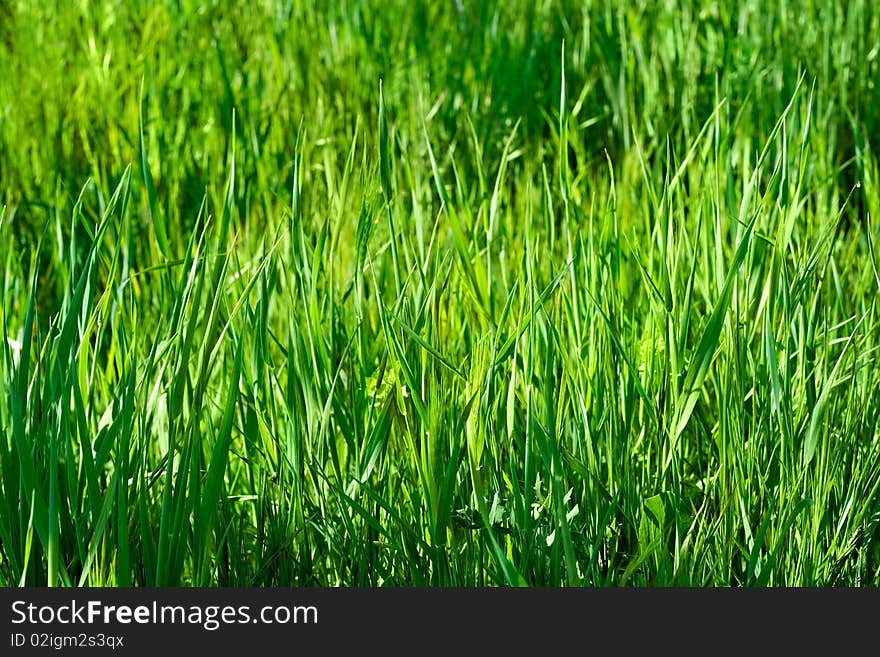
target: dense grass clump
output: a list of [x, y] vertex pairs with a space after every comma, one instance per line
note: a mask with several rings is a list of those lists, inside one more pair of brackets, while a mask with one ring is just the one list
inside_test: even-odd
[[879, 585], [880, 581], [880, 170], [880, 12], [874, 2], [646, 1], [378, 2], [121, 3], [105, 0], [48, 7], [32, 2], [0, 2], [0, 585]]

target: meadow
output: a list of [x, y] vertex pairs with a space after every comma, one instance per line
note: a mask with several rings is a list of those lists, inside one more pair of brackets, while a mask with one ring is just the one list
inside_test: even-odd
[[38, 2], [6, 0], [0, 11], [0, 586], [880, 586], [880, 6], [871, 0], [741, 0], [274, 1]]

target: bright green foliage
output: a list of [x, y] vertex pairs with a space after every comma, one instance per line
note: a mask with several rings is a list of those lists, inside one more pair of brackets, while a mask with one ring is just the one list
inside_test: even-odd
[[70, 2], [52, 6], [21, 0], [0, 5], [0, 585], [880, 585], [880, 127], [880, 8], [872, 0], [780, 2], [717, 0], [438, 2]]

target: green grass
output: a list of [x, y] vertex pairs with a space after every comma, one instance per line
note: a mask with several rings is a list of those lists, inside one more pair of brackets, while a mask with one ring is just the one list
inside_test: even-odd
[[0, 3], [0, 326], [0, 585], [270, 586], [383, 585], [880, 585], [880, 168], [880, 12], [870, 0], [618, 2], [406, 2], [120, 3], [103, 0], [50, 7], [26, 1]]

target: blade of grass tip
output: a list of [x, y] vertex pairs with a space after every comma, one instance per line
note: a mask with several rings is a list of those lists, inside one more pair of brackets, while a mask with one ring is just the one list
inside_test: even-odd
[[736, 278], [748, 252], [759, 214], [757, 211], [749, 223], [745, 233], [738, 246], [729, 270], [720, 296], [715, 305], [695, 351], [687, 372], [681, 395], [676, 404], [677, 408], [671, 445], [664, 464], [664, 471], [668, 468], [675, 450], [675, 444], [689, 421], [714, 355], [720, 337], [733, 288]]
[[520, 124], [519, 119], [514, 125], [504, 143], [499, 165], [494, 184], [489, 206], [489, 216], [488, 239], [491, 245], [491, 239], [494, 234], [498, 218], [501, 199], [502, 186], [506, 177], [510, 156], [511, 149]]
[[141, 169], [148, 200], [148, 209], [162, 256], [167, 259], [170, 252], [165, 221], [158, 198], [148, 160], [144, 136], [143, 106], [144, 98], [144, 80], [142, 76], [140, 88], [138, 121], [139, 129], [139, 144]]
[[483, 160], [483, 151], [472, 119], [470, 113], [466, 113], [465, 118], [467, 123], [474, 152], [473, 158], [479, 187], [480, 197], [480, 206], [484, 207], [487, 201], [488, 195], [487, 184]]
[[[98, 248], [111, 222], [112, 214], [126, 186], [127, 177], [123, 175], [92, 241], [85, 266], [65, 307], [66, 312], [58, 334], [53, 342], [52, 347], [56, 356], [53, 369], [53, 381], [76, 380], [75, 365], [76, 340], [75, 331], [84, 308], [88, 305], [88, 298], [97, 266]], [[49, 492], [47, 518], [47, 554], [48, 584], [51, 588], [56, 585], [59, 573], [64, 584], [71, 583], [63, 565], [59, 560], [58, 547], [60, 529], [58, 525], [60, 505], [58, 486], [58, 464], [59, 460], [57, 435], [54, 431], [49, 439]], [[63, 393], [55, 392], [57, 397]], [[64, 399], [59, 401], [64, 406]]]
[[799, 155], [797, 181], [794, 192], [790, 193], [786, 215], [779, 224], [777, 242], [777, 247], [781, 253], [786, 253], [794, 226], [801, 213], [802, 207], [801, 194], [810, 158], [806, 157], [806, 150], [811, 127], [812, 110], [816, 86], [816, 82], [814, 78], [807, 104], [807, 111], [803, 127]]
[[[206, 296], [204, 309], [207, 316], [202, 335], [202, 341], [199, 350], [195, 398], [201, 401], [208, 384], [209, 374], [214, 364], [211, 358], [212, 346], [218, 344], [218, 322], [223, 321], [220, 317], [223, 313], [222, 302], [222, 285], [230, 260], [231, 249], [227, 241], [234, 206], [236, 141], [235, 133], [236, 115], [233, 109], [232, 116], [232, 132], [230, 152], [230, 170], [222, 216], [215, 243], [215, 250], [218, 255], [208, 283], [210, 285], [209, 292]], [[193, 322], [196, 315], [191, 318], [191, 328], [195, 328]], [[202, 277], [200, 283], [205, 282]]]
[[379, 80], [379, 115], [378, 119], [380, 179], [389, 224], [390, 236], [390, 243], [393, 263], [396, 293], [399, 297], [401, 291], [400, 268], [397, 244], [397, 237], [393, 217], [393, 196], [390, 151], [390, 141], [382, 80]]
[[690, 148], [666, 188], [664, 192], [669, 195], [674, 191], [687, 168], [694, 156], [701, 141], [715, 120], [720, 111], [726, 103], [726, 99], [722, 98], [704, 123], [701, 129], [693, 141]]
[[390, 152], [389, 145], [389, 132], [385, 105], [382, 79], [380, 77], [379, 84], [379, 99], [378, 122], [379, 141], [378, 145], [379, 151], [380, 179], [382, 191], [387, 201], [390, 203], [392, 196]]
[[303, 208], [302, 187], [302, 177], [303, 153], [305, 136], [303, 118], [298, 127], [294, 151], [291, 190], [290, 225], [290, 244], [293, 263], [297, 265], [307, 260], [306, 251], [302, 233]]
[[[218, 238], [218, 244], [221, 248], [225, 245], [233, 210], [236, 181], [236, 112], [233, 107], [232, 116], [231, 144], [229, 156], [230, 161], [229, 164], [230, 170], [224, 200], [223, 210]], [[215, 273], [223, 266], [218, 263]]]
[[[822, 272], [828, 264], [832, 256], [833, 238], [844, 218], [846, 209], [855, 191], [855, 186], [845, 198], [838, 212], [826, 225], [815, 245], [807, 262], [799, 273], [798, 278], [793, 286], [793, 297], [798, 299], [813, 286], [812, 277], [816, 271]], [[819, 276], [825, 276], [821, 272]]]
[[444, 208], [452, 230], [454, 245], [471, 292], [477, 303], [476, 307], [480, 312], [480, 319], [486, 322], [488, 313], [486, 306], [488, 298], [488, 290], [484, 289], [487, 279], [481, 259], [472, 257], [470, 250], [468, 238], [457, 212], [453, 207], [439, 173], [439, 169], [426, 130], [423, 130], [435, 185], [439, 197]]
[[566, 104], [565, 48], [565, 41], [563, 38], [560, 54], [561, 69], [560, 76], [559, 134], [559, 174], [560, 194], [565, 210], [566, 220], [568, 217], [569, 193], [569, 169], [568, 158], [569, 154], [568, 137], [568, 118]]

